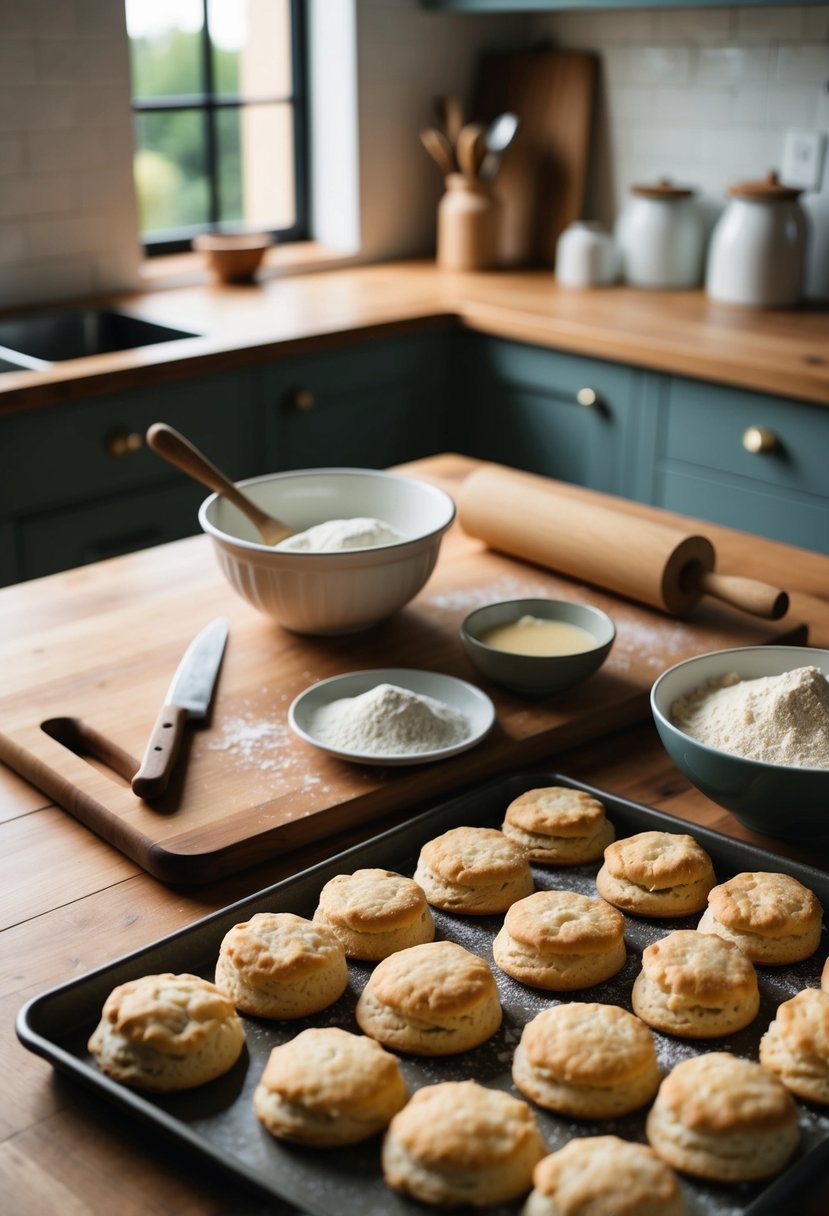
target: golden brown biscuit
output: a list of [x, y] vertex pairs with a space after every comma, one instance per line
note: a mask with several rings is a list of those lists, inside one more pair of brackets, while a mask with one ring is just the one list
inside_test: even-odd
[[526, 851], [496, 829], [462, 826], [450, 830], [423, 845], [413, 879], [422, 887], [430, 904], [447, 911], [466, 914], [487, 915], [503, 912], [516, 900], [525, 896], [533, 890], [534, 884]]
[[328, 1007], [342, 995], [348, 984], [348, 972], [343, 947], [331, 930], [292, 913], [257, 913], [249, 921], [235, 925], [225, 936], [221, 944], [215, 977], [216, 985], [231, 998], [240, 1011], [257, 1017], [287, 1019], [303, 1017]]
[[759, 1064], [722, 1052], [712, 1052], [688, 1059], [677, 1065], [662, 1083], [646, 1123], [646, 1137], [660, 1157], [674, 1168], [699, 1177], [726, 1182], [747, 1181], [771, 1176], [787, 1165], [799, 1142], [798, 1114], [790, 1095], [779, 1080]]
[[416, 1055], [439, 1056], [458, 1053], [479, 1045], [494, 1034], [501, 1024], [502, 1012], [495, 980], [486, 961], [453, 942], [442, 941], [416, 946], [396, 953], [378, 964], [362, 992], [355, 1011], [357, 1022], [365, 1034], [392, 1048]]
[[760, 1043], [759, 1056], [761, 1064], [779, 1077], [789, 1091], [804, 1099], [822, 1104], [829, 1104], [829, 992], [810, 988], [801, 991], [778, 1007], [776, 1015]]
[[570, 1140], [562, 1149], [542, 1159], [533, 1172], [534, 1188], [522, 1210], [521, 1216], [685, 1216], [686, 1208], [676, 1177], [671, 1169], [647, 1146], [609, 1135]]
[[292, 1040], [273, 1048], [252, 1100], [256, 1116], [274, 1137], [304, 1144], [327, 1146], [351, 1144], [368, 1138], [384, 1129], [392, 1118], [406, 1103], [408, 1094], [398, 1061], [374, 1040], [334, 1027], [305, 1029]]
[[504, 834], [524, 848], [532, 861], [551, 865], [575, 865], [598, 859], [614, 838], [614, 828], [607, 819], [603, 804], [584, 791], [554, 786], [526, 791], [510, 803], [506, 810], [502, 829]]
[[646, 947], [642, 956], [642, 970], [635, 980], [632, 993], [633, 1009], [644, 1022], [661, 1031], [682, 1037], [705, 1038], [727, 1034], [747, 1026], [755, 1017], [759, 1008], [759, 991], [755, 969], [749, 959], [732, 943], [715, 935], [707, 935], [694, 930], [677, 930]]
[[163, 1093], [199, 1086], [227, 1072], [241, 1056], [245, 1041], [244, 1027], [231, 1001], [211, 983], [195, 975], [164, 973], [141, 977], [115, 987], [104, 1004], [101, 1019], [87, 1045], [102, 1071], [117, 1080], [140, 1090]]
[[493, 943], [493, 957], [499, 967], [514, 978], [532, 986], [555, 991], [575, 990], [601, 983], [620, 970], [626, 959], [623, 915], [603, 900], [568, 891], [538, 891], [511, 906]]
[[637, 1017], [616, 1005], [572, 1002], [545, 1009], [525, 1025], [513, 1059], [512, 1075], [518, 1090], [544, 1108], [579, 1118], [604, 1118], [618, 1116], [640, 1108], [655, 1096], [661, 1080], [651, 1031]]
[[484, 1087], [471, 1080], [428, 1085], [418, 1090], [408, 1104], [393, 1118], [382, 1144], [382, 1167], [386, 1183], [395, 1190], [431, 1204], [489, 1206], [519, 1198], [530, 1189], [533, 1168], [546, 1151], [529, 1105], [505, 1092]]
[[347, 957], [364, 960], [378, 961], [399, 950], [434, 940], [435, 931], [434, 922], [424, 892], [415, 881], [388, 870], [372, 868], [335, 876], [322, 889], [313, 920], [329, 928], [341, 942]]
[[710, 857], [691, 836], [678, 833], [647, 831], [614, 842], [605, 850], [604, 863], [596, 877], [596, 885], [602, 897], [626, 912], [648, 917], [665, 917], [682, 916], [705, 908], [706, 897], [716, 881]]
[[822, 923], [822, 908], [813, 893], [792, 876], [774, 872], [743, 872], [713, 889], [708, 898], [708, 906], [698, 925], [699, 931], [716, 934], [733, 942], [756, 964], [784, 964], [800, 961], [811, 955], [819, 946]]

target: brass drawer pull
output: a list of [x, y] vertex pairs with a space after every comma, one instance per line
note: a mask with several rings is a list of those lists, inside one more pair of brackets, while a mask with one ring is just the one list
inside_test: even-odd
[[768, 428], [760, 426], [750, 426], [742, 435], [742, 445], [747, 452], [754, 454], [769, 454], [780, 450], [782, 446], [781, 442], [775, 432]]
[[287, 406], [290, 411], [303, 413], [308, 412], [314, 409], [316, 403], [314, 393], [308, 389], [297, 389], [288, 397]]
[[597, 391], [588, 387], [583, 387], [576, 392], [576, 402], [581, 406], [587, 408], [596, 407], [601, 404], [601, 400]]
[[119, 459], [136, 453], [143, 447], [144, 439], [142, 434], [138, 432], [114, 431], [105, 438], [105, 449], [108, 456], [114, 459]]

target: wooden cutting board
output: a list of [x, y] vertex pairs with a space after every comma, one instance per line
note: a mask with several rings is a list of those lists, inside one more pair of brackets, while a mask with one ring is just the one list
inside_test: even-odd
[[[178, 542], [175, 584], [164, 595], [126, 607], [101, 595], [98, 615], [39, 631], [24, 645], [0, 647], [5, 693], [0, 699], [0, 758], [157, 878], [173, 884], [198, 884], [395, 811], [401, 814], [502, 771], [547, 760], [558, 751], [649, 717], [648, 692], [658, 673], [691, 654], [737, 645], [805, 640], [805, 627], [788, 622], [771, 626], [712, 601], [698, 607], [685, 623], [488, 550], [455, 525], [446, 537], [437, 567], [425, 590], [399, 615], [367, 632], [342, 638], [301, 638], [287, 632], [249, 607], [224, 583], [207, 537]], [[378, 769], [337, 761], [293, 736], [286, 714], [292, 698], [315, 681], [342, 672], [384, 666], [405, 666], [444, 672], [475, 682], [492, 696], [498, 716], [493, 732], [483, 744], [456, 758], [420, 767]], [[617, 625], [617, 640], [604, 667], [580, 687], [538, 702], [522, 699], [492, 687], [471, 667], [458, 641], [458, 626], [469, 611], [492, 600], [545, 595], [593, 603], [610, 613]], [[140, 755], [178, 661], [196, 631], [218, 614], [230, 618], [230, 636], [209, 723], [188, 726], [178, 769], [165, 799], [151, 807], [134, 797], [127, 781], [66, 747], [44, 731], [42, 724], [68, 716], [79, 718], [133, 757]], [[93, 569], [100, 582], [114, 562]]]
[[487, 123], [504, 111], [516, 112], [521, 121], [519, 132], [503, 158], [495, 184], [502, 206], [499, 260], [502, 265], [554, 264], [557, 237], [570, 222], [581, 218], [586, 184], [598, 60], [592, 53], [572, 51], [532, 50], [512, 52], [489, 52], [480, 57], [473, 112], [476, 119]]

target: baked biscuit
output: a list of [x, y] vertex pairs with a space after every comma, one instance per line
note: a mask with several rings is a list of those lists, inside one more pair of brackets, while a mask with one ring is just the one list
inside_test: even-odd
[[611, 1135], [574, 1139], [539, 1162], [533, 1173], [534, 1188], [522, 1209], [521, 1216], [685, 1216], [686, 1208], [675, 1174], [649, 1147]]
[[532, 861], [552, 865], [576, 865], [601, 858], [605, 848], [615, 839], [613, 825], [607, 820], [603, 804], [584, 791], [554, 786], [527, 791], [511, 802], [506, 810], [502, 829], [505, 835], [523, 847]]
[[423, 845], [413, 878], [423, 889], [430, 904], [447, 911], [479, 915], [502, 913], [516, 900], [527, 895], [535, 888], [526, 851], [497, 829], [461, 826], [450, 830]]
[[513, 1059], [512, 1075], [517, 1089], [544, 1108], [579, 1118], [607, 1118], [629, 1113], [650, 1102], [658, 1090], [661, 1079], [651, 1032], [637, 1017], [616, 1005], [572, 1002], [545, 1009], [525, 1025]]
[[352, 1144], [366, 1139], [383, 1130], [409, 1098], [397, 1059], [373, 1040], [335, 1027], [305, 1029], [292, 1040], [273, 1048], [253, 1098], [254, 1113], [271, 1134], [278, 1138], [307, 1145], [328, 1146]]
[[760, 1041], [759, 1056], [762, 1065], [779, 1077], [789, 1091], [804, 1099], [822, 1104], [829, 1104], [829, 992], [811, 988], [801, 991], [778, 1007], [775, 1018]]
[[671, 1166], [692, 1175], [717, 1181], [734, 1182], [755, 1180], [777, 1174], [791, 1158], [799, 1142], [798, 1116], [793, 1100], [781, 1082], [761, 1065], [724, 1052], [711, 1052], [685, 1060], [674, 1068], [662, 1083], [646, 1122], [646, 1137], [659, 1156]]
[[231, 1001], [210, 982], [195, 975], [165, 973], [143, 977], [121, 984], [110, 993], [103, 1007], [101, 1019], [87, 1045], [103, 1073], [134, 1088], [150, 1092], [163, 1093], [197, 1087], [226, 1073], [239, 1059], [245, 1043], [244, 1027]]
[[335, 876], [322, 889], [313, 919], [329, 928], [339, 939], [347, 957], [377, 962], [400, 949], [432, 941], [435, 935], [434, 922], [423, 890], [411, 879], [387, 870], [372, 868]]
[[708, 893], [716, 882], [711, 859], [693, 837], [684, 834], [654, 831], [646, 831], [612, 843], [604, 852], [604, 863], [597, 875], [596, 884], [602, 897], [626, 912], [649, 917], [670, 917], [681, 916], [703, 910]]
[[635, 1013], [649, 1025], [668, 1034], [696, 1039], [721, 1036], [743, 1028], [753, 1020], [759, 1010], [759, 991], [754, 965], [734, 944], [722, 938], [692, 930], [676, 930], [645, 948], [642, 957], [642, 970], [633, 984], [632, 1003]]
[[708, 906], [698, 925], [699, 931], [715, 934], [733, 942], [756, 964], [787, 964], [803, 960], [812, 954], [819, 946], [822, 923], [822, 908], [813, 893], [793, 877], [775, 872], [744, 872], [713, 888], [708, 898]]
[[394, 1049], [421, 1056], [443, 1056], [468, 1050], [490, 1038], [501, 1025], [502, 1011], [495, 981], [487, 962], [453, 942], [441, 941], [415, 946], [396, 953], [378, 964], [360, 995], [355, 1013], [358, 1024], [365, 1034]]
[[619, 971], [625, 963], [624, 916], [603, 900], [568, 891], [538, 891], [511, 906], [493, 943], [493, 956], [497, 966], [514, 978], [535, 987], [556, 991], [568, 991], [599, 984]]
[[471, 1080], [429, 1085], [418, 1090], [408, 1104], [393, 1118], [382, 1144], [382, 1168], [387, 1185], [426, 1203], [485, 1207], [519, 1198], [530, 1189], [533, 1168], [546, 1152], [532, 1111], [525, 1102], [505, 1092], [484, 1087]]
[[235, 925], [225, 936], [221, 944], [215, 975], [216, 985], [233, 1000], [240, 1011], [257, 1017], [287, 1019], [300, 1018], [328, 1007], [342, 995], [348, 984], [348, 972], [343, 947], [331, 930], [292, 913], [257, 913], [249, 921]]

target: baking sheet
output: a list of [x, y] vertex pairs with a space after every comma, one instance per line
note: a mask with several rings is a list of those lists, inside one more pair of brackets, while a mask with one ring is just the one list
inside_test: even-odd
[[[22, 1044], [61, 1070], [176, 1141], [214, 1160], [256, 1189], [316, 1216], [336, 1216], [345, 1211], [359, 1211], [362, 1216], [412, 1216], [425, 1208], [387, 1189], [379, 1168], [380, 1138], [340, 1150], [297, 1147], [274, 1140], [254, 1118], [251, 1097], [272, 1048], [308, 1026], [334, 1025], [357, 1032], [353, 1009], [373, 965], [349, 961], [349, 989], [335, 1005], [311, 1018], [278, 1024], [246, 1017], [247, 1049], [230, 1074], [197, 1090], [161, 1098], [130, 1091], [100, 1073], [85, 1047], [105, 999], [115, 985], [146, 973], [188, 971], [211, 977], [220, 942], [229, 928], [258, 911], [291, 911], [311, 917], [322, 885], [336, 874], [376, 865], [411, 875], [422, 842], [460, 823], [499, 826], [507, 803], [529, 788], [557, 784], [588, 791], [603, 801], [619, 837], [647, 830], [691, 831], [712, 857], [719, 882], [742, 870], [777, 870], [798, 877], [829, 908], [829, 875], [549, 771], [534, 771], [503, 777], [444, 803], [304, 873], [259, 892], [168, 937], [30, 1001], [19, 1013], [17, 1027]], [[769, 1216], [782, 1210], [823, 1211], [813, 1185], [829, 1162], [829, 1111], [797, 1101], [803, 1142], [795, 1161], [773, 1182], [724, 1186], [680, 1178], [689, 1213], [698, 1216]], [[487, 1043], [462, 1055], [432, 1060], [399, 1057], [410, 1091], [428, 1083], [472, 1077], [482, 1083], [515, 1092], [510, 1073], [512, 1055], [524, 1024], [543, 1008], [559, 1003], [557, 995], [523, 986], [493, 967], [504, 1008], [503, 1026]], [[820, 949], [810, 960], [786, 969], [759, 968], [761, 1008], [753, 1024], [737, 1034], [701, 1043], [673, 1039], [654, 1030], [658, 1058], [665, 1072], [684, 1058], [710, 1050], [727, 1050], [756, 1060], [759, 1040], [779, 1004], [805, 986], [819, 986], [821, 968], [829, 946], [825, 927]], [[566, 1000], [596, 1000], [630, 1009], [630, 992], [644, 946], [676, 928], [694, 928], [699, 916], [660, 921], [626, 917], [627, 965], [603, 985], [562, 996]], [[611, 1120], [594, 1121], [565, 1119], [533, 1107], [550, 1152], [574, 1136], [613, 1134], [644, 1143], [645, 1111]], [[491, 943], [503, 917], [467, 918], [434, 910], [438, 938], [453, 939], [492, 962]], [[563, 888], [594, 896], [598, 862], [586, 866], [555, 869], [534, 867], [537, 889]], [[486, 1209], [497, 1216], [518, 1213], [521, 1203]]]

